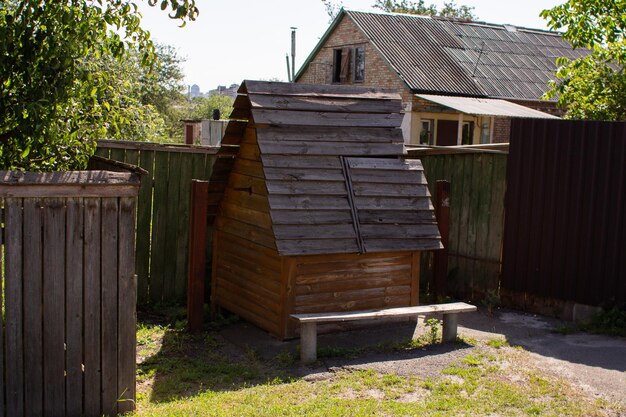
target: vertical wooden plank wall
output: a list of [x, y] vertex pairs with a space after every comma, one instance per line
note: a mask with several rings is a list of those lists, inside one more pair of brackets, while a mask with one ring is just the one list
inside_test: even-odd
[[[448, 283], [448, 289], [451, 294], [472, 299], [481, 299], [498, 290], [501, 265], [501, 253], [504, 224], [504, 195], [506, 187], [506, 167], [507, 155], [499, 153], [466, 153], [452, 154], [448, 154], [420, 156], [432, 195], [437, 180], [446, 180], [451, 182]], [[422, 256], [423, 281], [432, 282], [432, 262], [429, 256]]]
[[5, 268], [0, 270], [4, 290], [0, 292], [0, 303], [6, 299], [4, 320], [0, 319], [0, 366], [6, 366], [5, 371], [0, 370], [0, 417], [39, 416], [92, 416], [111, 415], [133, 410], [135, 395], [135, 306], [136, 292], [134, 276], [135, 197], [34, 197], [18, 198], [0, 198], [4, 227], [2, 247]]
[[[149, 172], [143, 176], [137, 206], [137, 217], [135, 270], [137, 275], [138, 297], [138, 304], [183, 303], [186, 298], [186, 287], [188, 260], [188, 227], [189, 223], [191, 179], [210, 180], [217, 149], [191, 146], [174, 146], [114, 141], [100, 141], [95, 155], [140, 166]], [[211, 243], [207, 243], [207, 259], [210, 260]], [[207, 230], [207, 236], [212, 236], [211, 230]], [[210, 267], [207, 267], [207, 277], [210, 273]]]

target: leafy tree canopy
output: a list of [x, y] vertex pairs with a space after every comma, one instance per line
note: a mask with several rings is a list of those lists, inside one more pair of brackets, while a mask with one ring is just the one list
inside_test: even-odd
[[217, 108], [220, 112], [220, 119], [227, 119], [230, 115], [233, 109], [233, 105], [234, 101], [231, 97], [222, 95], [213, 95], [207, 98], [203, 97], [194, 98], [192, 102], [191, 119], [212, 119], [213, 110]]
[[444, 6], [439, 10], [435, 4], [426, 4], [424, 0], [419, 0], [416, 2], [408, 0], [376, 0], [372, 7], [388, 12], [395, 13], [403, 13], [410, 14], [456, 18], [466, 20], [477, 20], [477, 16], [473, 14], [474, 7], [463, 5], [457, 5], [453, 0], [449, 2], [444, 2]]
[[[125, 84], [116, 70], [126, 65], [124, 61], [136, 51], [139, 65], [143, 68], [151, 68], [157, 60], [156, 49], [147, 32], [140, 27], [140, 14], [135, 3], [129, 0], [8, 0], [0, 3], [0, 90], [0, 163], [3, 169], [58, 170], [82, 168], [95, 147], [95, 140], [106, 137], [108, 132], [118, 130], [139, 114], [143, 120], [152, 116], [136, 112], [152, 112], [152, 109], [134, 108], [133, 102], [124, 107], [119, 81], [124, 88], [134, 88]], [[198, 10], [194, 0], [146, 0], [150, 6], [158, 6], [183, 25], [197, 16]]]
[[557, 61], [556, 79], [550, 83], [550, 90], [546, 93], [545, 98], [556, 98], [558, 104], [566, 109], [566, 117], [576, 119], [611, 120], [626, 120], [626, 75], [624, 71], [626, 60], [626, 1], [584, 0], [570, 0], [563, 4], [541, 12], [541, 16], [547, 19], [549, 28], [555, 30], [564, 30], [562, 36], [576, 48], [590, 48], [590, 55], [572, 60], [560, 57]]

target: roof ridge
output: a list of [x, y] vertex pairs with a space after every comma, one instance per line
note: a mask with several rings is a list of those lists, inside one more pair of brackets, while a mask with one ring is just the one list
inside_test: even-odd
[[510, 23], [496, 23], [479, 20], [473, 21], [459, 18], [440, 16], [419, 15], [407, 13], [400, 13], [372, 11], [367, 11], [347, 9], [342, 9], [347, 13], [357, 13], [392, 16], [403, 16], [412, 18], [429, 19], [441, 21], [447, 21], [453, 23], [467, 25], [471, 25], [507, 31], [507, 26], [513, 26], [519, 31], [560, 37], [563, 33], [556, 31], [552, 31], [548, 29], [531, 28]]

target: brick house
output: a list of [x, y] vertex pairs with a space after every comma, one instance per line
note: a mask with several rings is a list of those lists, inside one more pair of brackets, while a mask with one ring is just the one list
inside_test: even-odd
[[350, 84], [397, 89], [401, 93], [405, 115], [402, 126], [405, 142], [411, 144], [449, 145], [490, 143], [508, 141], [511, 117], [553, 118], [561, 114], [553, 102], [541, 100], [556, 67], [555, 60], [560, 56], [575, 58], [586, 54], [586, 50], [575, 50], [555, 32], [479, 22], [462, 21], [436, 17], [342, 10], [335, 19], [296, 75], [295, 82], [318, 84]]

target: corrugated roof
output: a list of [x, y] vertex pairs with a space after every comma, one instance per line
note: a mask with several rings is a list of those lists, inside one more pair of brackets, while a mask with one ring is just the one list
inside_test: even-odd
[[417, 94], [417, 96], [424, 99], [467, 114], [489, 116], [549, 119], [559, 119], [558, 117], [504, 100], [498, 99], [451, 96], [421, 94]]
[[[344, 10], [333, 24], [330, 30], [345, 16], [350, 17], [413, 92], [529, 100], [540, 100], [547, 87], [548, 81], [554, 78], [555, 60], [560, 56], [575, 58], [586, 55], [587, 50], [574, 50], [558, 33], [517, 27], [513, 32], [502, 25], [409, 15], [349, 11]], [[320, 43], [328, 37], [328, 32]]]
[[[267, 211], [271, 219], [271, 231], [277, 252], [286, 256], [339, 253], [428, 250], [441, 248], [440, 238], [422, 166], [419, 161], [402, 159], [403, 141], [400, 126], [402, 119], [400, 94], [390, 91], [361, 87], [296, 84], [244, 81], [235, 104], [237, 113], [249, 120], [246, 128], [229, 136], [229, 144], [242, 146], [236, 160], [254, 167], [255, 177], [245, 178], [248, 168], [235, 172], [230, 181], [238, 181], [236, 190], [249, 190], [250, 194], [244, 193], [240, 198], [256, 200], [253, 206]], [[259, 180], [263, 181], [264, 187], [256, 186]]]

